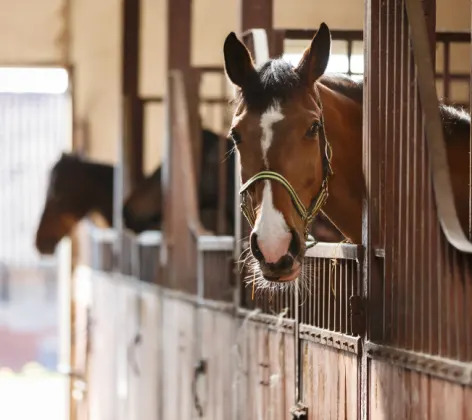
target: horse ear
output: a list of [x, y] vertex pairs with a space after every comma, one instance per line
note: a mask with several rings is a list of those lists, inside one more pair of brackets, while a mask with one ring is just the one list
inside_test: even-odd
[[226, 38], [224, 44], [224, 52], [225, 70], [228, 77], [233, 84], [241, 88], [249, 77], [255, 73], [254, 65], [250, 54], [245, 46], [236, 36], [234, 32], [231, 32]]
[[313, 84], [317, 79], [323, 75], [327, 67], [329, 61], [331, 46], [331, 34], [327, 25], [323, 22], [312, 40], [310, 46], [305, 50], [301, 59], [296, 69], [301, 78], [308, 84]]

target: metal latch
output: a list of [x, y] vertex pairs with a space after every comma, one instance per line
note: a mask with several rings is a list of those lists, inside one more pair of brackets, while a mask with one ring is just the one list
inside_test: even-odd
[[199, 417], [203, 417], [203, 408], [200, 401], [197, 390], [197, 386], [198, 378], [201, 374], [202, 375], [206, 374], [207, 370], [207, 361], [203, 359], [201, 359], [196, 365], [194, 371], [194, 375], [192, 387], [193, 391], [195, 409], [197, 410], [198, 414]]
[[299, 402], [295, 405], [295, 406], [291, 408], [290, 412], [292, 420], [308, 420], [308, 407], [306, 407], [303, 403]]

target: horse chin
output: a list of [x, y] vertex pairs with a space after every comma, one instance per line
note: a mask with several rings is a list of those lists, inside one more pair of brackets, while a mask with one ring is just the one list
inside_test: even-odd
[[263, 274], [264, 280], [270, 283], [274, 284], [278, 284], [289, 283], [295, 281], [299, 278], [302, 267], [302, 263], [296, 262], [290, 272], [281, 275]]
[[280, 277], [278, 281], [281, 282], [289, 282], [297, 280], [301, 272], [301, 265], [298, 265], [295, 269], [291, 270], [293, 271], [287, 275]]

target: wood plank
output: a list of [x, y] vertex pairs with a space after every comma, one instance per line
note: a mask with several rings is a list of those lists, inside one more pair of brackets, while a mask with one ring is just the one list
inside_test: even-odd
[[425, 375], [415, 372], [410, 372], [410, 391], [411, 395], [410, 408], [409, 418], [413, 419], [424, 420], [428, 420], [428, 405], [429, 383], [429, 378]]
[[216, 345], [217, 350], [215, 360], [216, 369], [215, 384], [216, 391], [215, 400], [216, 405], [215, 410], [215, 418], [229, 418], [225, 414], [224, 400], [225, 398], [225, 375], [227, 375], [227, 371], [226, 366], [232, 364], [231, 355], [231, 347], [230, 349], [231, 340], [228, 344], [228, 338], [227, 333], [224, 329], [225, 325], [222, 319], [225, 315], [221, 313], [213, 313], [214, 337], [218, 337]]
[[139, 384], [140, 390], [139, 396], [138, 417], [139, 420], [153, 420], [159, 418], [159, 405], [160, 401], [159, 384], [159, 376], [162, 372], [159, 365], [158, 340], [157, 332], [161, 327], [159, 317], [159, 302], [157, 296], [152, 293], [143, 293], [143, 304], [144, 312], [142, 320], [142, 339], [139, 350], [138, 363], [140, 371], [140, 380]]
[[318, 350], [318, 345], [313, 343], [309, 343], [310, 351], [310, 356], [312, 359], [312, 370], [311, 374], [312, 376], [313, 392], [311, 400], [311, 404], [308, 408], [309, 412], [313, 412], [311, 416], [312, 420], [316, 420], [320, 418], [321, 414], [321, 407], [318, 400], [319, 396], [320, 382], [318, 366], [319, 353]]
[[233, 380], [232, 376], [234, 363], [236, 362], [234, 350], [235, 339], [234, 328], [234, 321], [231, 315], [219, 313], [215, 313], [216, 325], [216, 337], [222, 336], [221, 345], [218, 355], [219, 359], [219, 367], [221, 374], [221, 387], [219, 391], [220, 401], [220, 406], [219, 417], [214, 418], [230, 419], [232, 411], [233, 389]]
[[[214, 407], [215, 409], [215, 400], [216, 394], [214, 376], [215, 376], [214, 349], [213, 342], [215, 335], [213, 324], [213, 314], [208, 308], [201, 308], [202, 332], [202, 341], [201, 346], [203, 359], [207, 360], [207, 372], [205, 381], [201, 380], [198, 387], [197, 387], [201, 404], [204, 405], [204, 414], [203, 419], [208, 420], [215, 418]], [[202, 387], [201, 383], [205, 383]]]
[[181, 368], [180, 374], [181, 378], [179, 393], [179, 403], [181, 407], [181, 419], [192, 419], [195, 411], [194, 400], [192, 393], [192, 385], [196, 360], [195, 359], [195, 311], [193, 306], [185, 302], [176, 300], [176, 304], [180, 313], [179, 338], [179, 361]]
[[284, 397], [285, 381], [285, 357], [284, 348], [285, 334], [281, 332], [269, 332], [269, 339], [270, 373], [270, 397], [269, 406], [273, 411], [269, 417], [272, 420], [283, 420], [286, 418], [288, 411], [285, 411]]
[[466, 420], [472, 420], [472, 387], [464, 387], [463, 408], [463, 419]]
[[290, 334], [290, 335], [286, 334], [284, 341], [285, 370], [285, 396], [284, 400], [285, 406], [285, 413], [289, 413], [290, 409], [295, 403], [295, 365], [294, 340], [294, 336]]
[[430, 419], [435, 420], [446, 419], [453, 420], [453, 418], [449, 416], [449, 404], [445, 404], [445, 388], [444, 386], [445, 382], [439, 379], [435, 378], [430, 378], [430, 387], [431, 391], [430, 396]]
[[337, 366], [338, 374], [338, 384], [337, 391], [338, 389], [337, 408], [337, 418], [342, 419], [347, 419], [348, 415], [347, 404], [347, 392], [348, 382], [346, 367], [347, 360], [345, 359], [349, 356], [342, 352], [338, 352], [337, 356], [338, 360], [338, 368]]
[[329, 411], [328, 413], [329, 406], [326, 402], [327, 397], [328, 393], [326, 387], [327, 378], [326, 365], [326, 352], [324, 347], [317, 345], [314, 354], [314, 358], [315, 374], [318, 378], [317, 383], [317, 400], [315, 403], [318, 408], [318, 416], [314, 419], [320, 420], [329, 418]]
[[392, 391], [391, 376], [388, 371], [386, 364], [376, 360], [371, 360], [371, 379], [374, 389], [374, 394], [375, 398], [371, 398], [370, 405], [372, 417], [378, 420], [390, 420], [390, 404]]
[[443, 406], [447, 407], [447, 416], [448, 420], [463, 420], [464, 392], [464, 387], [460, 385], [449, 382], [443, 381], [444, 393], [444, 401]]
[[249, 333], [249, 350], [248, 354], [249, 366], [249, 374], [247, 392], [247, 396], [250, 400], [251, 404], [248, 418], [260, 418], [257, 411], [260, 398], [259, 393], [259, 386], [258, 381], [260, 380], [259, 369], [258, 339], [257, 326], [255, 323], [248, 323]]
[[[314, 373], [313, 370], [313, 365], [312, 346], [306, 341], [301, 341], [302, 373], [302, 399], [303, 403], [309, 407], [308, 414], [308, 419], [311, 420], [313, 419], [313, 408], [312, 399], [314, 395], [313, 382]], [[287, 412], [289, 412], [291, 406], [286, 407]], [[291, 361], [287, 359], [287, 364], [291, 363]]]
[[165, 315], [163, 321], [163, 378], [162, 382], [165, 387], [165, 397], [163, 400], [163, 418], [181, 418], [179, 408], [180, 407], [178, 395], [176, 393], [180, 386], [180, 366], [178, 350], [178, 328], [180, 320], [178, 312], [173, 304], [173, 300], [166, 297], [163, 300], [163, 312]]
[[255, 384], [256, 390], [256, 407], [257, 419], [262, 419], [266, 420], [265, 414], [267, 405], [267, 399], [266, 394], [267, 388], [266, 384], [268, 379], [267, 358], [267, 348], [265, 340], [266, 339], [265, 328], [263, 328], [259, 325], [255, 325], [257, 347], [256, 348], [256, 372], [257, 372]]
[[338, 410], [339, 388], [339, 361], [340, 352], [336, 350], [327, 348], [326, 350], [327, 356], [327, 367], [335, 374], [328, 374], [327, 388], [329, 391], [327, 401], [329, 405], [329, 418], [334, 419], [338, 419]]

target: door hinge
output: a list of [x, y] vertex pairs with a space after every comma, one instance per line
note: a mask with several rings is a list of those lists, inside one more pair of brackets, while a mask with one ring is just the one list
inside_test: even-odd
[[365, 304], [365, 300], [362, 296], [356, 295], [352, 295], [349, 300], [350, 306], [351, 327], [353, 335], [357, 335], [361, 336], [364, 335], [366, 328]]

